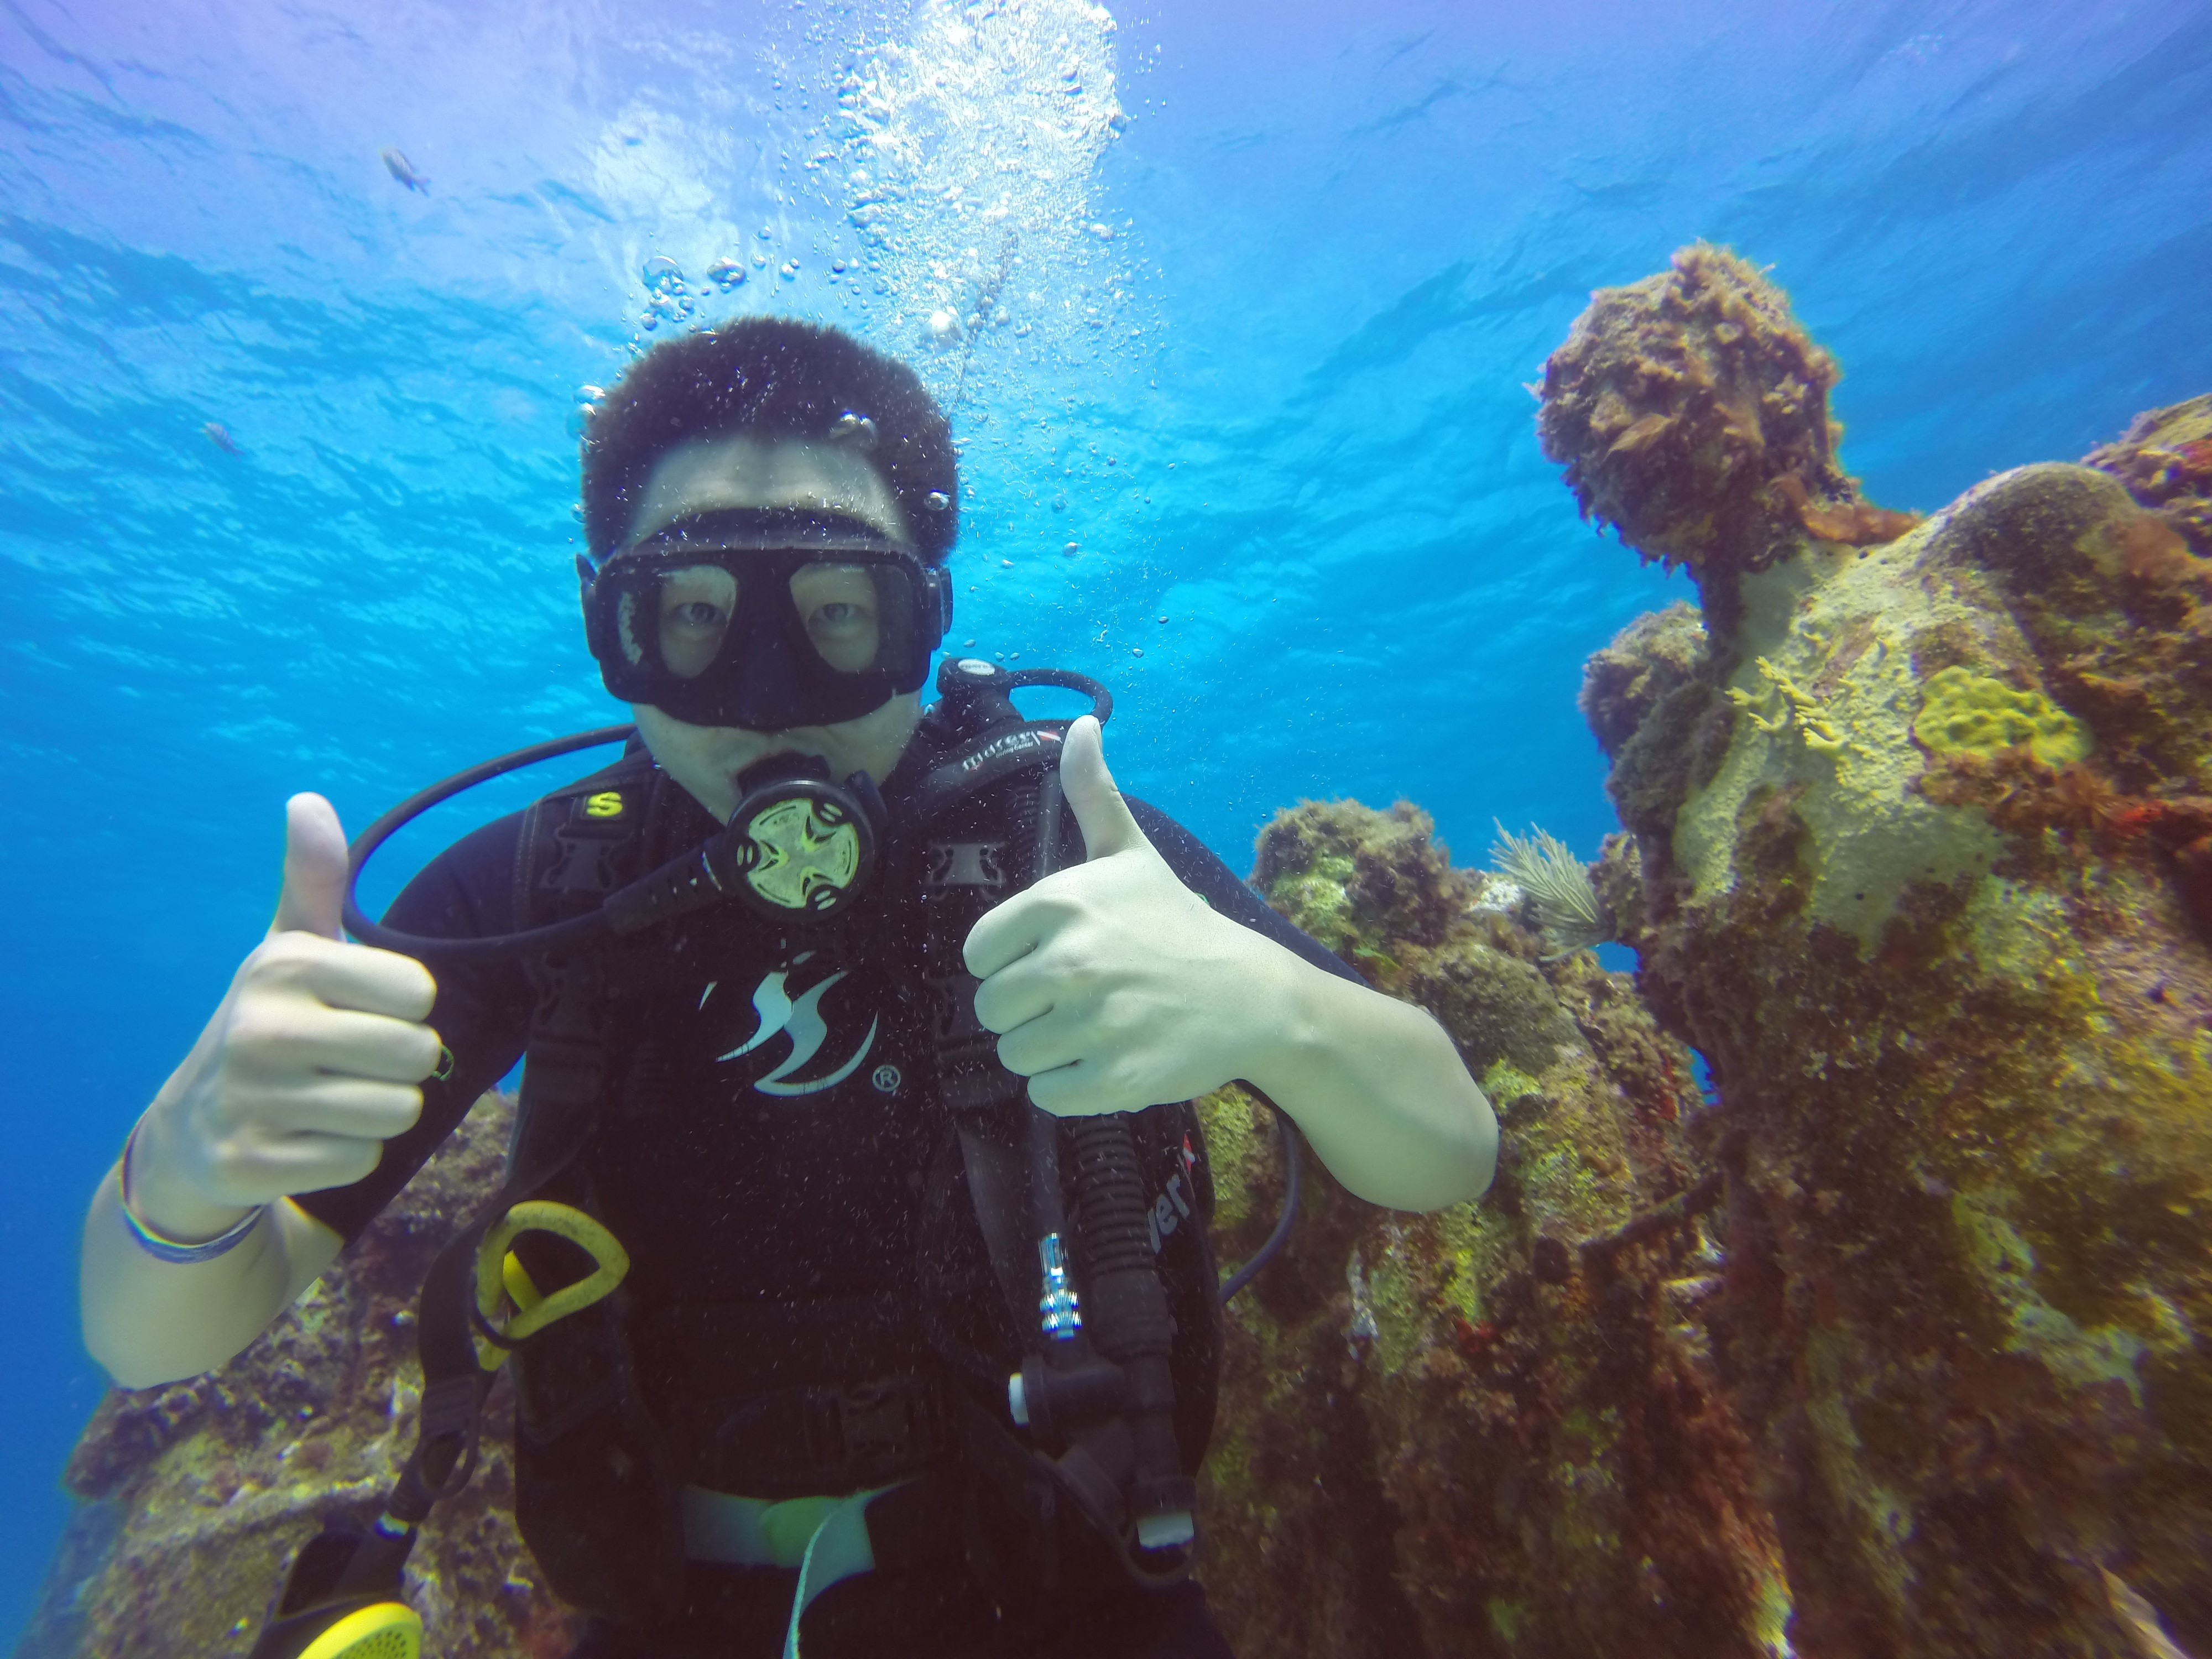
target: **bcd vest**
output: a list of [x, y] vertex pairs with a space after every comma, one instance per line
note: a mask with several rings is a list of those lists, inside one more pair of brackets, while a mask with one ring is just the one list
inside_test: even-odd
[[[1202, 1457], [1213, 1418], [1222, 1334], [1215, 1264], [1206, 1237], [1213, 1197], [1200, 1125], [1188, 1103], [1054, 1127], [1078, 1298], [1095, 1319], [1118, 1310], [1126, 1408], [1054, 1437], [1009, 1417], [1006, 1379], [1036, 1354], [1042, 1278], [1026, 1197], [1024, 1083], [997, 1064], [994, 1037], [977, 1023], [960, 945], [982, 913], [1029, 884], [1040, 864], [1080, 861], [1080, 836], [1056, 808], [1056, 775], [1030, 765], [963, 796], [927, 823], [893, 823], [878, 895], [829, 933], [792, 934], [783, 949], [872, 963], [924, 1072], [905, 1092], [905, 1109], [916, 1115], [922, 1188], [911, 1222], [911, 1307], [829, 1297], [819, 1304], [657, 1305], [629, 1287], [539, 1332], [515, 1351], [517, 1518], [541, 1568], [562, 1599], [600, 1615], [649, 1626], [678, 1606], [685, 1557], [679, 1494], [688, 1484], [769, 1498], [852, 1491], [921, 1476], [868, 1513], [879, 1567], [960, 1554], [1003, 1607], [1018, 1611], [1128, 1546], [1128, 1502], [1149, 1433], [1155, 1481], [1165, 1460], [1186, 1485]], [[685, 1109], [649, 1036], [653, 999], [670, 990], [668, 923], [641, 936], [530, 969], [536, 1000], [503, 1204], [547, 1197], [594, 1212], [614, 1123], [635, 1135]], [[514, 878], [518, 927], [580, 915], [680, 849], [697, 809], [641, 753], [533, 804], [520, 838]], [[558, 1238], [532, 1234], [517, 1249], [532, 1279], [557, 1285], [590, 1266]], [[690, 919], [691, 928], [763, 927], [732, 908]], [[955, 749], [925, 722], [919, 751]], [[836, 1375], [848, 1354], [863, 1374]]]

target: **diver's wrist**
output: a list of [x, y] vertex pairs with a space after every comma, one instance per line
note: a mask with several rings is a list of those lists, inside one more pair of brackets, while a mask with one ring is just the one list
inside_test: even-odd
[[1322, 1002], [1335, 982], [1328, 975], [1281, 947], [1261, 939], [1268, 951], [1245, 980], [1243, 1004], [1250, 1017], [1241, 1064], [1233, 1074], [1266, 1093], [1287, 1112], [1291, 1100], [1303, 1093], [1299, 1083], [1328, 1058]]
[[246, 1206], [208, 1198], [176, 1176], [162, 1114], [156, 1109], [144, 1114], [129, 1133], [113, 1173], [124, 1223], [141, 1246], [159, 1255], [164, 1244], [179, 1250], [200, 1249], [230, 1237], [267, 1206]]

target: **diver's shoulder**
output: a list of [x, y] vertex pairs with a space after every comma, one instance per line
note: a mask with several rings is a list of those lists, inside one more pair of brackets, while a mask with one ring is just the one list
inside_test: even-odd
[[462, 836], [439, 853], [407, 884], [384, 917], [384, 925], [404, 932], [450, 939], [483, 937], [511, 931], [517, 858], [527, 808], [497, 818]]

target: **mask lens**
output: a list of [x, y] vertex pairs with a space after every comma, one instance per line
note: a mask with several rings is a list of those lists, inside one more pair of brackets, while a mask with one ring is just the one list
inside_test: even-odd
[[[737, 577], [718, 565], [702, 564], [665, 571], [659, 577], [650, 597], [659, 659], [669, 673], [680, 679], [696, 679], [712, 665], [726, 641], [738, 600]], [[635, 606], [625, 606], [625, 622], [635, 626]]]
[[880, 566], [824, 562], [800, 565], [791, 575], [788, 592], [806, 641], [824, 665], [841, 674], [861, 674], [903, 658], [902, 645], [910, 632], [910, 604], [902, 572]]

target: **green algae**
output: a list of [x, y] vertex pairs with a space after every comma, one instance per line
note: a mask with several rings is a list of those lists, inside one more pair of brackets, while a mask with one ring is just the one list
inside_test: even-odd
[[1304, 870], [1285, 872], [1268, 886], [1265, 896], [1275, 909], [1294, 920], [1301, 928], [1332, 951], [1342, 951], [1354, 937], [1355, 925], [1348, 888], [1355, 875], [1353, 859], [1344, 854], [1320, 853]]
[[1481, 1076], [1480, 1087], [1493, 1106], [1501, 1109], [1528, 1096], [1538, 1093], [1541, 1086], [1537, 1079], [1501, 1059], [1493, 1063]]
[[1529, 1622], [1528, 1610], [1525, 1602], [1514, 1598], [1493, 1595], [1486, 1599], [1484, 1606], [1486, 1620], [1492, 1633], [1510, 1648], [1518, 1644]]
[[1273, 1140], [1261, 1123], [1265, 1109], [1233, 1084], [1200, 1098], [1195, 1104], [1214, 1185], [1215, 1202], [1213, 1225], [1218, 1233], [1234, 1233], [1253, 1218], [1255, 1189], [1265, 1186]]

